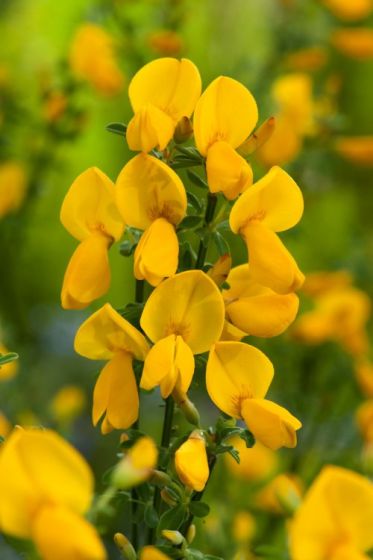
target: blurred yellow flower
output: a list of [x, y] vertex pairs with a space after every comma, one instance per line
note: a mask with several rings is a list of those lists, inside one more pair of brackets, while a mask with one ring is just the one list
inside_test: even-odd
[[324, 560], [328, 558], [335, 560], [369, 560], [365, 553], [373, 547], [373, 533], [371, 529], [373, 521], [373, 485], [369, 480], [354, 472], [340, 467], [328, 466], [323, 469], [306, 494], [290, 525], [290, 551], [292, 560]]
[[93, 477], [88, 465], [76, 450], [55, 433], [49, 430], [24, 430], [20, 428], [14, 430], [0, 450], [0, 527], [3, 532], [14, 537], [33, 540], [43, 560], [106, 560], [106, 553], [96, 531], [82, 516], [88, 511], [93, 495]]
[[72, 421], [81, 414], [86, 404], [86, 397], [84, 391], [79, 386], [71, 385], [67, 385], [59, 390], [53, 398], [51, 404], [51, 413], [56, 420], [61, 423], [71, 422]]
[[335, 15], [339, 18], [346, 21], [353, 21], [365, 18], [372, 12], [373, 8], [373, 0], [322, 0], [325, 6]]
[[240, 458], [240, 463], [237, 463], [229, 454], [225, 454], [226, 463], [230, 471], [241, 480], [252, 481], [261, 481], [271, 476], [278, 467], [278, 455], [273, 451], [264, 446], [260, 442], [256, 442], [253, 447], [248, 448], [242, 438], [237, 436], [229, 439], [229, 444], [233, 446], [239, 452]]
[[164, 150], [171, 139], [178, 123], [183, 117], [190, 117], [193, 112], [201, 91], [201, 78], [197, 67], [188, 59], [179, 60], [167, 57], [154, 60], [142, 67], [131, 80], [128, 93], [131, 105], [135, 114], [128, 125], [126, 136], [129, 148], [136, 151], [148, 152], [154, 148]]
[[179, 478], [185, 486], [199, 492], [204, 489], [209, 477], [209, 469], [205, 439], [199, 430], [194, 430], [189, 437], [177, 450], [175, 454], [175, 468]]
[[216, 285], [204, 272], [197, 270], [190, 270], [179, 274], [162, 282], [150, 295], [145, 305], [140, 321], [142, 329], [154, 344], [145, 360], [140, 387], [149, 390], [159, 385], [161, 390], [162, 397], [166, 398], [175, 390], [182, 393], [186, 393], [191, 383], [194, 372], [194, 354], [199, 354], [208, 351], [221, 335], [224, 319], [224, 304], [221, 294]]
[[295, 71], [312, 71], [317, 70], [324, 66], [328, 59], [328, 54], [325, 48], [316, 46], [302, 49], [292, 52], [286, 56], [284, 61], [287, 66], [291, 69]]
[[185, 189], [181, 180], [175, 172], [167, 165], [158, 159], [147, 154], [141, 153], [129, 161], [121, 171], [116, 184], [116, 197], [119, 210], [126, 224], [131, 227], [145, 230], [136, 248], [134, 256], [134, 274], [137, 279], [146, 279], [151, 285], [156, 286], [166, 277], [173, 276], [176, 272], [178, 265], [179, 245], [175, 227], [185, 217], [187, 208], [187, 199]]
[[5, 438], [9, 435], [11, 431], [13, 426], [12, 425], [5, 415], [0, 411], [0, 436], [4, 438]]
[[0, 219], [11, 213], [15, 213], [21, 206], [25, 198], [27, 190], [27, 181], [25, 171], [22, 165], [17, 162], [9, 161], [0, 164]]
[[161, 29], [152, 33], [149, 37], [148, 41], [150, 46], [158, 55], [165, 56], [176, 56], [180, 54], [183, 49], [183, 43], [182, 39], [178, 33], [174, 31], [165, 29]]
[[153, 440], [147, 436], [139, 438], [129, 450], [125, 452], [124, 456], [114, 469], [111, 480], [113, 485], [118, 488], [125, 489], [133, 487], [147, 480], [156, 466], [158, 458], [158, 450]]
[[349, 57], [361, 60], [372, 59], [373, 57], [373, 30], [369, 28], [347, 28], [336, 30], [331, 37], [331, 42], [334, 47], [345, 55]]
[[359, 359], [355, 362], [354, 367], [355, 376], [360, 387], [365, 396], [369, 397], [373, 397], [373, 364], [368, 359], [364, 358], [363, 359]]
[[365, 442], [369, 443], [373, 443], [373, 398], [362, 403], [358, 408], [356, 412], [356, 419], [357, 425], [363, 438]]
[[307, 274], [305, 281], [302, 287], [302, 292], [311, 297], [315, 297], [323, 294], [329, 291], [334, 291], [335, 289], [344, 288], [351, 285], [353, 281], [353, 278], [350, 272], [346, 270], [341, 270], [337, 271], [320, 271]]
[[302, 486], [300, 480], [294, 475], [283, 473], [278, 475], [273, 479], [262, 489], [255, 495], [255, 503], [258, 508], [277, 514], [286, 514], [293, 513], [300, 504], [302, 492]]
[[283, 295], [275, 293], [274, 291], [259, 284], [253, 279], [250, 270], [250, 265], [235, 266], [230, 272], [226, 280], [230, 287], [222, 292], [226, 307], [226, 317], [234, 326], [243, 331], [245, 335], [250, 335], [262, 337], [269, 337], [276, 336], [285, 331], [295, 318], [298, 310], [299, 302], [298, 297], [293, 293]]
[[73, 39], [70, 49], [69, 56], [69, 60], [72, 71], [77, 78], [88, 82], [99, 92], [105, 95], [114, 95], [121, 91], [123, 87], [124, 79], [123, 75], [116, 62], [114, 51], [114, 43], [113, 39], [106, 30], [96, 24], [90, 23], [85, 23], [78, 28]]
[[253, 516], [250, 512], [242, 510], [235, 514], [232, 524], [232, 530], [231, 528], [233, 538], [237, 543], [244, 544], [250, 541], [254, 535], [256, 528], [256, 524], [255, 520]]
[[295, 261], [276, 234], [291, 228], [296, 225], [301, 218], [304, 206], [302, 192], [292, 178], [283, 170], [279, 167], [275, 166], [263, 177], [241, 195], [232, 207], [229, 220], [230, 226], [234, 233], [240, 233], [245, 240], [250, 258], [250, 274], [257, 283], [270, 289], [279, 294], [288, 294], [297, 290], [303, 284], [304, 278]]
[[220, 76], [213, 81], [203, 93], [196, 105], [194, 117], [194, 135], [197, 148], [202, 155], [206, 157], [206, 164], [207, 180], [209, 188], [212, 193], [221, 192], [229, 199], [234, 199], [243, 191], [252, 184], [253, 176], [251, 167], [246, 160], [235, 151], [248, 137], [256, 125], [258, 118], [258, 110], [254, 97], [240, 82], [224, 76]]
[[[14, 360], [4, 365], [0, 366], [0, 382], [14, 378], [18, 372], [19, 367], [18, 360]], [[4, 344], [0, 343], [0, 354], [7, 354], [9, 351], [7, 347]]]
[[283, 447], [295, 447], [297, 443], [296, 431], [301, 428], [302, 423], [284, 408], [264, 398], [272, 381], [274, 373], [272, 363], [261, 351], [245, 343], [231, 341], [216, 343], [210, 351], [206, 371], [206, 386], [210, 397], [217, 407], [230, 416], [237, 419], [243, 419], [256, 440], [273, 450]]
[[46, 121], [51, 122], [55, 122], [59, 120], [62, 116], [67, 108], [68, 100], [65, 94], [59, 91], [51, 91], [47, 96], [44, 102], [43, 110], [43, 114]]
[[373, 136], [357, 136], [355, 137], [345, 137], [337, 139], [335, 146], [336, 151], [344, 158], [353, 163], [358, 165], [371, 166], [373, 165]]
[[76, 352], [90, 359], [97, 360], [107, 360], [108, 362], [101, 371], [94, 388], [92, 418], [95, 426], [103, 416], [101, 427], [103, 435], [115, 429], [127, 429], [138, 419], [139, 399], [136, 381], [132, 366], [133, 358], [144, 361], [149, 348], [145, 337], [133, 326], [114, 310], [110, 304], [106, 304], [92, 315], [81, 325], [76, 334], [74, 345]]
[[97, 168], [93, 167], [80, 174], [74, 181], [66, 195], [61, 208], [60, 218], [63, 225], [68, 232], [80, 242], [72, 256], [65, 273], [61, 294], [61, 304], [64, 309], [81, 309], [106, 293], [109, 288], [111, 279], [108, 255], [108, 250], [114, 242], [119, 240], [123, 232], [124, 224], [116, 205], [114, 184], [104, 173]]
[[141, 551], [140, 556], [140, 560], [170, 560], [169, 557], [155, 547], [153, 546], [145, 546]]

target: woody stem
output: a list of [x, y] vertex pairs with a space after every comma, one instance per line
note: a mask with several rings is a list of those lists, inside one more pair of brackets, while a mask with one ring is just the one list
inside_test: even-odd
[[[205, 228], [207, 229], [213, 219], [216, 207], [217, 201], [217, 195], [208, 192], [207, 204], [205, 213], [204, 224]], [[197, 258], [195, 266], [196, 269], [202, 269], [204, 265], [208, 249], [210, 235], [206, 234], [200, 241]]]

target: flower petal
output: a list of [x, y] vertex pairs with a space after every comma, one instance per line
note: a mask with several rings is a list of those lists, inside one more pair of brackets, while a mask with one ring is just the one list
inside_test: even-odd
[[230, 200], [234, 199], [252, 184], [253, 174], [251, 167], [227, 142], [217, 141], [208, 149], [206, 163], [206, 170], [209, 189], [212, 193], [223, 192], [226, 198]]
[[196, 106], [194, 117], [194, 134], [197, 147], [202, 155], [206, 155], [209, 148], [214, 142], [221, 140], [226, 142], [235, 148], [242, 144], [254, 128], [258, 119], [258, 110], [255, 100], [250, 92], [239, 82], [228, 77], [220, 76], [209, 85], [200, 98]]
[[147, 154], [138, 154], [124, 166], [117, 180], [117, 203], [120, 211], [125, 221], [129, 226], [145, 230], [156, 219], [162, 217], [173, 224], [177, 224], [185, 217], [187, 206], [187, 201], [185, 189], [181, 180], [173, 170], [163, 162], [156, 158]]
[[175, 466], [178, 476], [184, 485], [198, 492], [203, 490], [209, 478], [209, 469], [206, 450], [205, 439], [195, 430], [189, 437], [177, 450], [175, 454]]
[[166, 377], [171, 379], [170, 384], [172, 387], [166, 396], [166, 397], [171, 393], [172, 389], [176, 382], [176, 378], [177, 374], [175, 366], [175, 354], [176, 336], [172, 334], [156, 342], [156, 343], [150, 350], [145, 360], [143, 371], [140, 383], [140, 387], [146, 390], [150, 390], [157, 386], [159, 386]]
[[174, 121], [163, 111], [152, 105], [145, 105], [132, 118], [128, 125], [126, 133], [126, 138], [130, 149], [135, 151], [148, 152], [153, 149], [157, 149], [164, 150], [173, 136], [175, 127]]
[[141, 326], [150, 339], [154, 342], [171, 334], [181, 335], [194, 354], [206, 352], [215, 341], [219, 339], [224, 323], [224, 304], [220, 292], [213, 281], [204, 272], [197, 270], [193, 270], [180, 273], [164, 281], [152, 292], [145, 305], [141, 320]]

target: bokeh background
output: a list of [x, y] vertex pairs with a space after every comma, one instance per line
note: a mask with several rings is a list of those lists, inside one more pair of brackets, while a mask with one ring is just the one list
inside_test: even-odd
[[[372, 5], [330, 0], [148, 0], [0, 0], [0, 345], [21, 355], [17, 364], [0, 370], [0, 403], [2, 436], [12, 424], [39, 424], [59, 428], [87, 457], [97, 474], [98, 488], [102, 487], [104, 472], [114, 463], [117, 434], [102, 437], [90, 422], [91, 392], [99, 367], [75, 355], [72, 342], [78, 325], [105, 300], [94, 303], [89, 310], [67, 311], [60, 307], [60, 291], [65, 268], [76, 244], [59, 222], [59, 212], [64, 196], [75, 177], [90, 166], [98, 166], [114, 180], [130, 155], [123, 138], [104, 129], [109, 122], [128, 122], [131, 112], [126, 90], [131, 77], [144, 63], [160, 56], [187, 56], [199, 67], [204, 86], [221, 73], [242, 81], [257, 98], [261, 122], [275, 114], [283, 132], [268, 151], [264, 148], [252, 159], [256, 179], [272, 164], [284, 165], [301, 187], [305, 198], [305, 214], [301, 223], [283, 238], [305, 274], [340, 271], [338, 276], [314, 277], [302, 296], [301, 315], [318, 307], [320, 294], [335, 293], [333, 327], [323, 311], [273, 340], [254, 340], [273, 360], [277, 373], [271, 395], [304, 421], [297, 449], [280, 453], [277, 466], [265, 482], [251, 473], [239, 475], [221, 465], [209, 495], [215, 504], [199, 535], [210, 552], [230, 558], [238, 542], [253, 538], [253, 547], [265, 543], [281, 551], [285, 538], [283, 517], [287, 508], [257, 499], [257, 491], [279, 472], [298, 477], [294, 488], [285, 480], [286, 497], [309, 483], [324, 463], [340, 464], [365, 473], [372, 473], [368, 429], [355, 421], [357, 408], [373, 396], [373, 369], [371, 365], [369, 312], [373, 275], [373, 139], [373, 56]], [[111, 251], [112, 287], [105, 299], [120, 309], [135, 298], [131, 258], [121, 256], [118, 245]], [[201, 407], [203, 423], [214, 422], [218, 412], [204, 397], [203, 380], [198, 378], [191, 395]], [[159, 438], [161, 412], [159, 395], [155, 394], [153, 413], [142, 420], [144, 429]], [[231, 236], [233, 263], [245, 262], [244, 245]], [[18, 557], [4, 542], [0, 546], [1, 559]], [[238, 505], [231, 510], [218, 500], [222, 493]], [[253, 511], [257, 528], [252, 537], [250, 526]], [[244, 512], [232, 527], [233, 512]]]

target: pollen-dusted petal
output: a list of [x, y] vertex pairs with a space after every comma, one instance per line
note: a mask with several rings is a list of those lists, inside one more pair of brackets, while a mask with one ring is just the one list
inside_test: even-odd
[[[171, 377], [171, 385], [175, 386], [177, 374], [175, 366], [175, 356], [176, 336], [173, 334], [159, 340], [150, 350], [145, 360], [143, 371], [140, 383], [140, 387], [146, 390], [150, 390], [159, 385], [165, 377]], [[171, 387], [170, 394], [172, 389]]]
[[272, 381], [274, 372], [272, 363], [259, 349], [241, 342], [229, 341], [217, 342], [210, 352], [206, 370], [206, 386], [210, 397], [217, 407], [227, 414], [237, 418], [241, 418], [241, 402], [245, 399], [253, 397], [260, 398], [264, 397]]
[[134, 256], [134, 274], [136, 279], [141, 280], [146, 279], [151, 285], [156, 286], [165, 278], [175, 275], [178, 266], [179, 246], [178, 239], [173, 225], [163, 218], [157, 218], [146, 230], [140, 240], [136, 248]]
[[136, 381], [132, 366], [132, 356], [128, 353], [124, 351], [118, 351], [102, 370], [95, 385], [93, 399], [93, 408], [92, 415], [93, 423], [95, 426], [106, 411], [106, 417], [111, 426], [116, 429], [127, 429], [138, 419], [139, 399]]
[[209, 148], [214, 142], [221, 140], [226, 142], [235, 148], [242, 144], [254, 128], [258, 119], [258, 112], [257, 105], [253, 96], [241, 83], [229, 77], [221, 76], [213, 81], [202, 94], [196, 106], [194, 117], [194, 134], [197, 147], [202, 155], [206, 155]]
[[80, 327], [77, 332], [75, 337], [74, 346], [76, 352], [90, 359], [105, 360], [111, 359], [116, 351], [123, 350], [140, 360], [144, 360], [149, 348], [149, 346], [144, 336], [130, 323], [119, 314], [111, 305], [107, 303], [97, 311], [90, 316]]
[[101, 232], [117, 241], [123, 233], [124, 223], [117, 208], [115, 198], [115, 188], [113, 182], [98, 168], [92, 167], [80, 174], [74, 181], [66, 195], [61, 208], [60, 218], [63, 225], [72, 236], [81, 241], [87, 238], [91, 233]]
[[187, 201], [185, 189], [181, 180], [175, 172], [163, 162], [156, 158], [147, 154], [138, 154], [124, 166], [117, 180], [117, 203], [124, 220], [129, 226], [144, 230], [156, 219], [162, 217], [176, 225], [185, 217], [187, 206]]
[[154, 106], [149, 104], [141, 108], [133, 117], [128, 125], [126, 133], [126, 138], [130, 149], [135, 151], [148, 152], [155, 148], [164, 150], [173, 136], [175, 127], [174, 120], [163, 111]]
[[261, 179], [257, 182], [249, 189], [244, 192], [235, 203], [230, 214], [230, 228], [236, 233], [245, 228], [246, 224], [253, 220], [259, 221], [273, 231], [278, 232], [287, 230], [294, 226], [298, 223], [302, 216], [304, 207], [303, 196], [301, 191], [295, 182], [284, 170], [279, 167], [275, 166]]
[[207, 178], [209, 189], [212, 193], [222, 192], [228, 200], [232, 200], [251, 185], [253, 180], [253, 174], [251, 166], [247, 163], [245, 159], [241, 156], [226, 142], [222, 141], [217, 141], [208, 150], [207, 154], [206, 165]]
[[199, 72], [196, 66], [188, 59], [183, 59], [179, 60], [174, 58], [165, 57], [151, 61], [140, 69], [133, 78], [129, 86], [129, 96], [132, 107], [136, 114], [144, 105], [151, 104], [168, 114], [175, 122], [175, 126], [180, 119], [184, 116], [191, 116], [201, 92], [201, 80]]
[[72, 256], [67, 267], [64, 278], [61, 293], [61, 304], [64, 309], [81, 309], [88, 306], [91, 302], [97, 299], [106, 293], [110, 287], [111, 275], [108, 254], [110, 239], [103, 235], [98, 233], [91, 235], [79, 244]]
[[252, 222], [245, 227], [243, 233], [248, 249], [250, 260], [250, 270], [253, 277], [258, 283], [270, 288], [277, 293], [282, 294], [287, 294], [295, 291], [301, 287], [304, 281], [304, 275], [299, 269], [296, 262], [277, 235], [260, 222]]
[[189, 437], [177, 450], [175, 454], [175, 466], [178, 476], [184, 485], [198, 492], [203, 490], [209, 478], [209, 469], [205, 441], [203, 437], [195, 430]]
[[248, 398], [243, 401], [241, 409], [242, 416], [248, 428], [257, 440], [271, 449], [276, 450], [282, 447], [294, 448], [297, 443], [296, 431], [302, 427], [302, 423], [284, 408], [277, 404], [262, 398]]
[[107, 557], [106, 552], [95, 528], [83, 518], [67, 508], [52, 504], [45, 504], [36, 514], [33, 524], [32, 537], [43, 560], [106, 560]]
[[294, 320], [297, 314], [299, 305], [299, 299], [294, 293], [283, 295], [273, 293], [241, 298], [227, 305], [226, 310], [228, 319], [236, 326], [250, 335], [261, 337], [272, 337], [283, 333]]
[[161, 283], [150, 295], [145, 305], [141, 320], [141, 326], [150, 339], [154, 342], [171, 334], [181, 335], [194, 354], [208, 351], [213, 343], [218, 340], [222, 331], [224, 322], [224, 303], [220, 292], [216, 285], [204, 272], [197, 270], [192, 270], [177, 274]]

